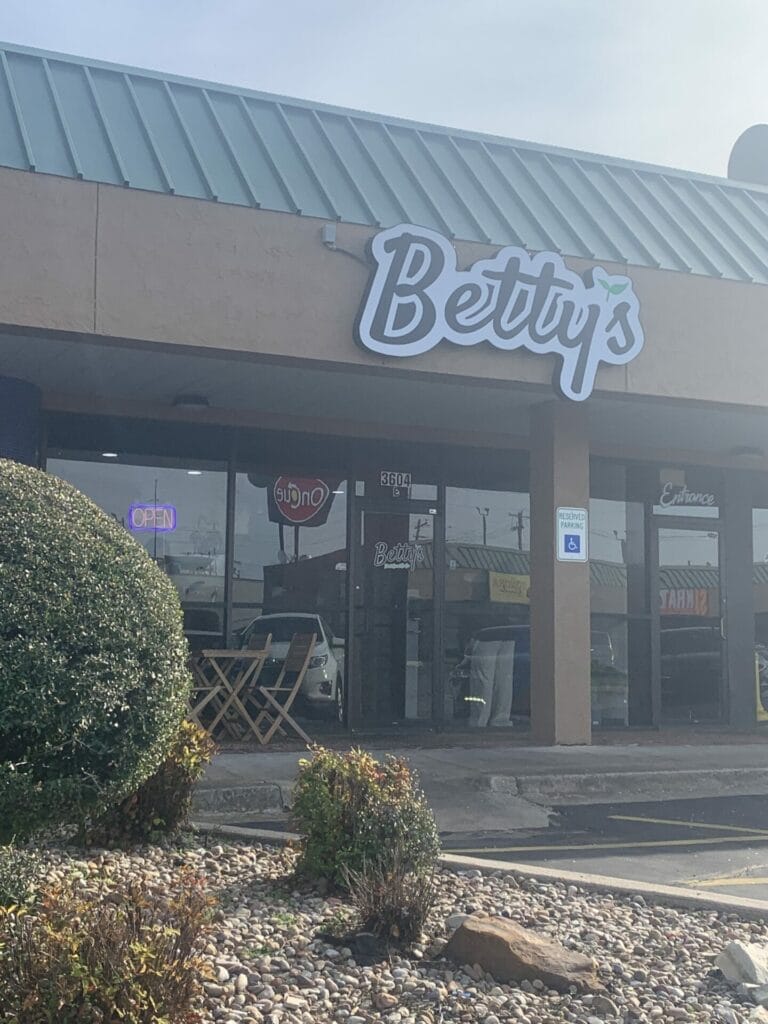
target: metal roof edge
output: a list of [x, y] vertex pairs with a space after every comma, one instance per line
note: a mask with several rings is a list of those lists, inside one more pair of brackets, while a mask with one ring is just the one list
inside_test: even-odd
[[731, 178], [583, 150], [572, 149], [494, 134], [481, 132], [341, 106], [202, 79], [33, 47], [11, 42], [0, 41], [0, 49], [34, 57], [125, 74], [139, 76], [205, 90], [211, 89], [237, 96], [243, 96], [270, 103], [287, 104], [300, 108], [327, 113], [342, 117], [362, 119], [406, 128], [508, 147], [649, 172], [693, 181], [710, 183], [724, 188], [768, 194], [768, 186], [750, 182], [736, 182]]

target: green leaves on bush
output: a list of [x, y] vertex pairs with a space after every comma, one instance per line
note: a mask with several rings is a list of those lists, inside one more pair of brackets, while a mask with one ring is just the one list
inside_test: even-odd
[[0, 669], [0, 840], [31, 833], [37, 827], [80, 821], [123, 798], [153, 773], [165, 756], [185, 709], [189, 683], [179, 601], [173, 585], [124, 529], [72, 486], [37, 470], [0, 459]]
[[336, 885], [346, 886], [348, 871], [357, 872], [377, 866], [386, 871], [396, 857], [409, 872], [431, 872], [439, 851], [439, 839], [434, 817], [405, 760], [391, 757], [380, 763], [361, 749], [338, 753], [315, 746], [312, 759], [301, 761], [293, 799], [293, 819], [301, 837], [300, 872], [313, 879], [325, 879]]
[[22, 908], [0, 908], [0, 1019], [11, 1024], [98, 1024], [192, 1024], [202, 1018], [195, 1008], [200, 992], [204, 964], [198, 952], [207, 928], [210, 903], [200, 879], [183, 876], [170, 893], [144, 890], [136, 883], [123, 884], [94, 898], [65, 885], [45, 890], [32, 912]]
[[0, 909], [12, 906], [24, 905], [34, 897], [43, 871], [41, 858], [35, 851], [12, 845], [0, 846]]
[[203, 774], [215, 753], [216, 745], [204, 729], [195, 723], [185, 720], [181, 724], [170, 752], [154, 774], [135, 791], [98, 819], [89, 831], [89, 839], [94, 842], [109, 844], [117, 842], [150, 840], [163, 834], [172, 835], [187, 823], [194, 785]]

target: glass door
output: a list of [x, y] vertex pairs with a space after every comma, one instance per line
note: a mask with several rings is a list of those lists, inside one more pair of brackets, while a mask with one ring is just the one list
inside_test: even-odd
[[352, 629], [355, 695], [351, 695], [350, 715], [353, 729], [431, 720], [433, 712], [433, 678], [435, 635], [433, 549], [435, 512], [415, 512], [410, 509], [364, 507], [359, 510], [359, 521], [355, 545]]
[[658, 658], [660, 681], [659, 709], [661, 722], [697, 722], [716, 721], [722, 718], [724, 662], [724, 637], [720, 579], [720, 536], [715, 524], [671, 524], [657, 525], [658, 574]]

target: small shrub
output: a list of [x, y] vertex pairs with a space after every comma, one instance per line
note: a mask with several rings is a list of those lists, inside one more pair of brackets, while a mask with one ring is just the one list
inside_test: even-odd
[[418, 940], [424, 928], [428, 915], [435, 903], [437, 895], [433, 871], [412, 871], [400, 842], [395, 844], [388, 862], [367, 863], [358, 871], [346, 869], [344, 873], [347, 887], [359, 917], [360, 928], [365, 932], [369, 932], [386, 941], [409, 944]]
[[0, 459], [0, 641], [0, 841], [26, 836], [38, 828], [79, 822], [118, 801], [151, 775], [164, 758], [185, 710], [190, 681], [179, 597], [172, 583], [126, 530], [75, 488], [49, 474]]
[[156, 772], [134, 792], [96, 821], [89, 832], [89, 840], [107, 845], [117, 842], [148, 840], [163, 834], [173, 834], [187, 823], [194, 785], [203, 774], [216, 751], [216, 746], [207, 733], [196, 723], [184, 721], [180, 726], [171, 750]]
[[293, 815], [297, 830], [302, 835], [298, 871], [312, 879], [323, 879], [340, 886], [346, 886], [345, 872], [380, 865], [385, 866], [396, 856], [401, 857], [408, 869], [420, 873], [431, 869], [439, 852], [439, 839], [434, 817], [406, 761], [392, 757], [378, 763], [369, 753], [356, 749], [343, 754], [316, 747], [311, 760], [301, 762], [294, 792]]
[[201, 1019], [196, 1009], [204, 965], [196, 952], [206, 929], [210, 902], [199, 879], [184, 877], [174, 891], [164, 897], [132, 883], [102, 894], [100, 899], [76, 893], [70, 886], [48, 888], [33, 911], [14, 909], [0, 910], [0, 1019], [11, 1024], [156, 1024], [191, 1024]]
[[34, 851], [12, 845], [0, 846], [0, 908], [25, 904], [33, 898], [42, 874], [42, 861]]

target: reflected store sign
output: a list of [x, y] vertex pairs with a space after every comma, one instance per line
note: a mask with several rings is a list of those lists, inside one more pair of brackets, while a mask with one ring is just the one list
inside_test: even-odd
[[390, 570], [401, 570], [405, 569], [413, 571], [426, 560], [423, 545], [406, 542], [401, 542], [391, 546], [385, 541], [379, 541], [374, 544], [374, 552], [373, 563], [374, 567]]
[[535, 354], [553, 354], [559, 357], [553, 383], [564, 397], [580, 402], [590, 396], [600, 364], [623, 365], [636, 358], [644, 345], [639, 303], [630, 278], [596, 267], [581, 276], [568, 268], [560, 255], [548, 252], [531, 255], [524, 249], [508, 245], [491, 258], [479, 260], [467, 270], [458, 270], [456, 252], [449, 239], [429, 229], [405, 223], [378, 233], [369, 245], [374, 269], [357, 321], [356, 336], [362, 347], [379, 355], [405, 357], [425, 354], [443, 341], [469, 347], [485, 342], [502, 351], [524, 349]]
[[705, 588], [660, 588], [660, 611], [662, 615], [685, 615], [703, 617], [708, 617], [710, 613], [709, 591]]
[[488, 577], [489, 583], [489, 600], [494, 603], [530, 604], [530, 576], [489, 571]]
[[333, 498], [332, 487], [323, 479], [286, 476], [280, 476], [272, 482], [268, 492], [269, 515], [270, 521], [295, 526], [318, 526], [324, 524], [327, 520]]
[[175, 505], [148, 503], [134, 503], [129, 506], [128, 517], [128, 528], [135, 532], [174, 532], [177, 525], [177, 511]]

